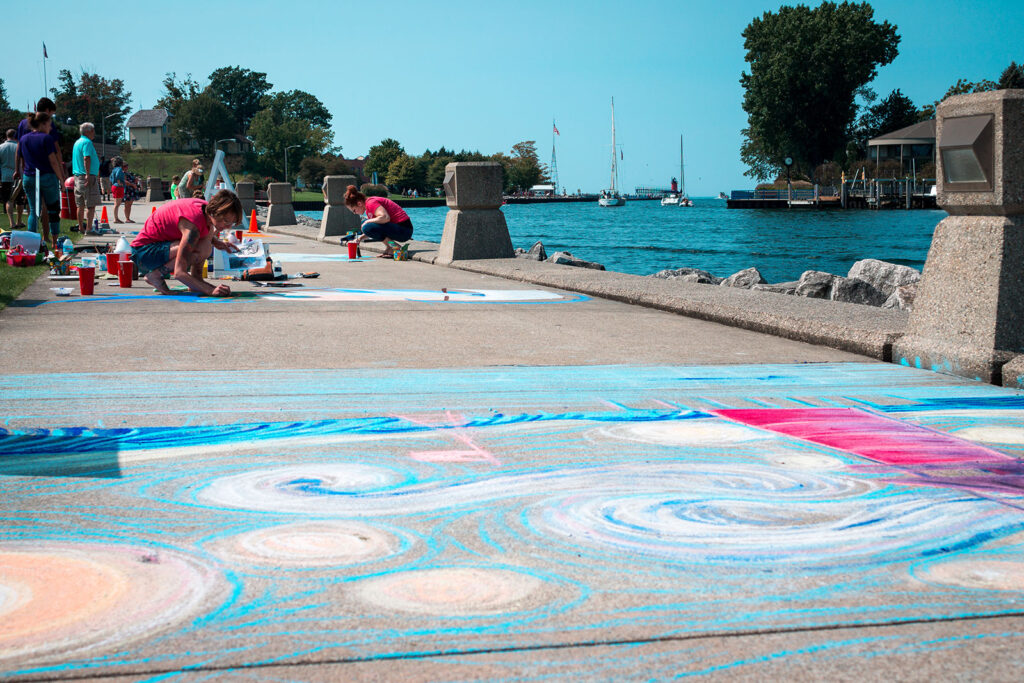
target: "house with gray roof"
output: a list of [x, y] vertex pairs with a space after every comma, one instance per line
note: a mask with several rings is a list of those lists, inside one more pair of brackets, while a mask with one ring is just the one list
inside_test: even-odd
[[173, 146], [169, 128], [170, 114], [166, 109], [148, 109], [138, 111], [129, 118], [126, 124], [128, 129], [130, 146], [133, 151], [171, 151]]
[[876, 164], [888, 160], [899, 160], [901, 167], [905, 172], [912, 163], [919, 169], [926, 163], [935, 163], [936, 131], [936, 119], [930, 119], [868, 140], [869, 154], [873, 147]]

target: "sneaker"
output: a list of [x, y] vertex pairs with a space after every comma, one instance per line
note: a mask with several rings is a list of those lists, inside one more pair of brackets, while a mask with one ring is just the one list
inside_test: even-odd
[[77, 226], [71, 226], [70, 229], [70, 231], [76, 233], [80, 232], [79, 227]]

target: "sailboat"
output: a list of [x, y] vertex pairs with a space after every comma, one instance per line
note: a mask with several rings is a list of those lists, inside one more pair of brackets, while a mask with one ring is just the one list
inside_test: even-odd
[[611, 175], [611, 184], [610, 189], [602, 190], [599, 200], [599, 206], [604, 207], [625, 206], [625, 198], [620, 195], [617, 189], [618, 180], [617, 173], [617, 154], [614, 113], [614, 99], [612, 96], [611, 101], [612, 125], [612, 152]]
[[661, 199], [661, 206], [667, 206], [692, 207], [694, 202], [686, 197], [683, 155], [683, 136], [680, 134], [680, 173], [679, 188], [677, 193], [672, 193], [668, 196]]

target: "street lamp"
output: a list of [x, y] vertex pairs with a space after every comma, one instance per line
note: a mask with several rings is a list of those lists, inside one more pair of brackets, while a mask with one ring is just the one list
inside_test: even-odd
[[288, 183], [288, 150], [295, 148], [301, 147], [301, 145], [293, 145], [285, 148], [284, 152], [285, 162], [285, 182]]
[[787, 169], [787, 200], [790, 205], [792, 201], [791, 169], [793, 162], [792, 158], [787, 156], [784, 160], [784, 163]]
[[104, 155], [105, 156], [106, 147], [107, 141], [106, 143], [105, 125], [107, 119], [121, 114], [121, 112], [115, 112], [103, 117], [102, 126], [102, 131], [103, 137], [102, 141], [103, 145]]

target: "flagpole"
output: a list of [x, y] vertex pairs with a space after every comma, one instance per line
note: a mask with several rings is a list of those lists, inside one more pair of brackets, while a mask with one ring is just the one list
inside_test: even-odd
[[43, 42], [43, 50], [44, 56], [43, 60], [44, 80], [44, 92], [43, 96], [48, 98], [48, 85], [46, 65], [47, 55], [46, 47], [45, 46], [45, 42]]

